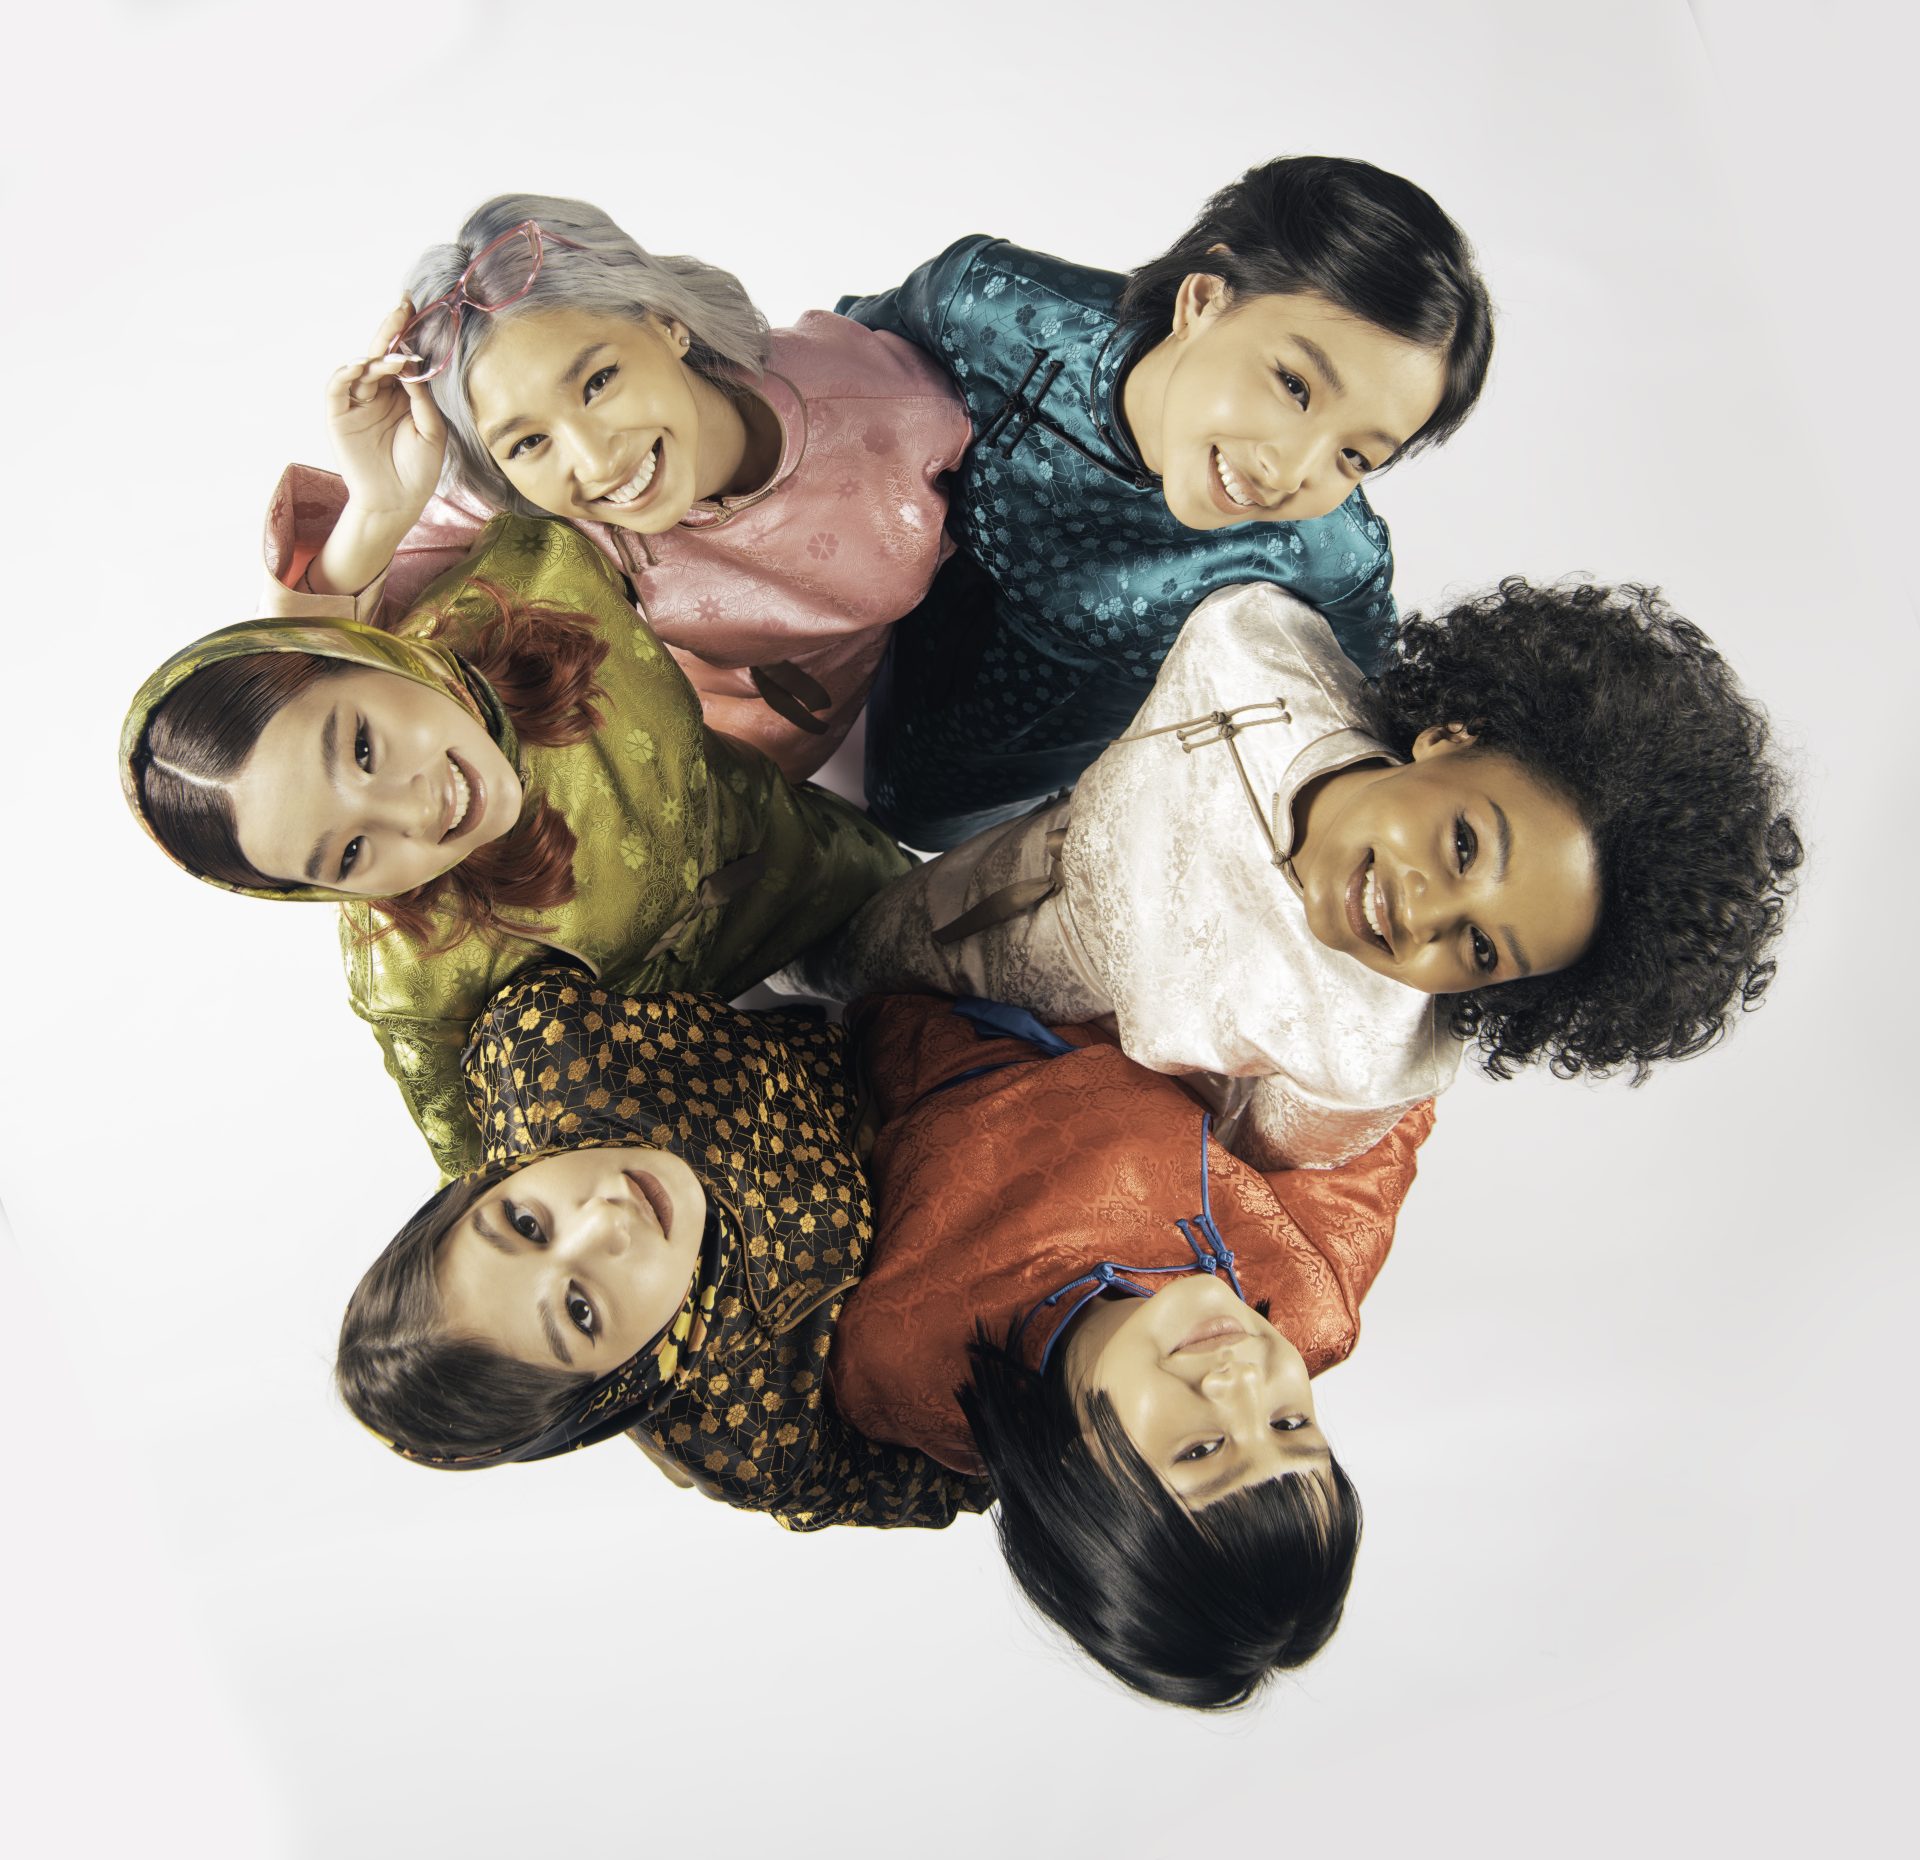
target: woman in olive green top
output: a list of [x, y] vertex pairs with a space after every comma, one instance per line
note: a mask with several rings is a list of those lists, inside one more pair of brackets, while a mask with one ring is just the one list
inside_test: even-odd
[[763, 754], [706, 729], [692, 685], [627, 603], [610, 566], [566, 524], [505, 516], [489, 523], [469, 560], [430, 587], [391, 634], [348, 621], [260, 620], [207, 636], [170, 659], [141, 689], [122, 728], [122, 783], [131, 807], [163, 848], [197, 878], [247, 895], [329, 900], [342, 905], [341, 941], [354, 1009], [373, 1026], [410, 1111], [447, 1175], [480, 1159], [461, 1096], [460, 1053], [475, 1014], [513, 973], [557, 952], [623, 993], [681, 989], [736, 995], [826, 935], [911, 861], [855, 808], [819, 788], [790, 783]]

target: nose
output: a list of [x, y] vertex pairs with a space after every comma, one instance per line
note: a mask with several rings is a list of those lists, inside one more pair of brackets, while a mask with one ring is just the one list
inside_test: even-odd
[[1432, 880], [1419, 868], [1404, 869], [1400, 886], [1400, 926], [1410, 947], [1422, 946], [1453, 935], [1473, 913], [1467, 893], [1471, 882], [1447, 872]]
[[555, 1253], [565, 1263], [611, 1263], [625, 1255], [632, 1238], [631, 1223], [625, 1216], [625, 1204], [610, 1190], [582, 1204], [555, 1243]]
[[1259, 1367], [1252, 1353], [1244, 1353], [1229, 1347], [1207, 1369], [1201, 1380], [1201, 1389], [1210, 1401], [1221, 1403], [1243, 1400], [1255, 1387], [1259, 1373]]
[[1269, 439], [1257, 452], [1257, 463], [1263, 481], [1281, 500], [1295, 497], [1305, 488], [1313, 477], [1315, 466], [1315, 447], [1309, 443], [1286, 443]]
[[437, 840], [445, 813], [445, 789], [435, 785], [435, 769], [430, 765], [415, 769], [411, 773], [378, 783], [368, 801], [370, 813], [368, 825], [407, 839]]
[[569, 421], [555, 436], [556, 443], [562, 445], [576, 487], [587, 500], [591, 501], [619, 487], [616, 475], [619, 469], [618, 446], [614, 436], [601, 430], [597, 423], [582, 418]]

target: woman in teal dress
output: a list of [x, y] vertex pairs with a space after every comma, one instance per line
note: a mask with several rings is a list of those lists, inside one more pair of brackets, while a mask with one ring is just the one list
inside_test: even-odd
[[840, 301], [840, 313], [915, 341], [950, 371], [968, 406], [974, 437], [951, 486], [948, 527], [960, 551], [896, 631], [869, 706], [865, 782], [873, 815], [912, 846], [945, 849], [1073, 782], [1138, 709], [1188, 612], [1221, 586], [1273, 580], [1322, 613], [1355, 663], [1370, 672], [1395, 620], [1388, 532], [1361, 488], [1365, 476], [1454, 432], [1475, 405], [1492, 351], [1490, 305], [1463, 235], [1421, 189], [1361, 162], [1310, 158], [1271, 162], [1221, 191], [1170, 251], [1125, 278], [978, 236], [959, 241], [889, 292]]

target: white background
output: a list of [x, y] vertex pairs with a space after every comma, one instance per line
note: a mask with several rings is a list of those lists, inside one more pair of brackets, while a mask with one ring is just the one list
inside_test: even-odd
[[[505, 6], [279, 9], [180, 3], [44, 8], [9, 30], [5, 176], [6, 872], [3, 1116], [6, 1417], [0, 1831], [18, 1854], [1155, 1853], [1212, 1843], [1334, 1855], [1890, 1852], [1896, 1774], [1911, 1774], [1913, 1228], [1907, 1205], [1915, 905], [1911, 201], [1914, 34], [1889, 5], [1285, 3]], [[1459, 439], [1378, 484], [1409, 606], [1515, 571], [1655, 580], [1726, 648], [1794, 756], [1812, 859], [1773, 995], [1718, 1053], [1629, 1089], [1466, 1077], [1446, 1102], [1356, 1357], [1322, 1384], [1322, 1413], [1369, 1506], [1348, 1623], [1325, 1656], [1251, 1715], [1211, 1723], [1133, 1702], [1053, 1643], [1012, 1601], [988, 1527], [795, 1538], [671, 1488], [624, 1446], [482, 1478], [431, 1477], [375, 1449], [330, 1396], [330, 1347], [346, 1292], [433, 1174], [341, 989], [328, 910], [236, 903], [172, 871], [123, 815], [112, 756], [124, 701], [168, 649], [252, 610], [260, 513], [284, 459], [327, 459], [319, 389], [385, 313], [415, 252], [507, 187], [586, 195], [659, 251], [691, 250], [736, 269], [774, 320], [874, 287], [975, 229], [1122, 269], [1165, 245], [1212, 187], [1275, 152], [1357, 153], [1425, 184], [1473, 236], [1503, 315], [1491, 391]]]

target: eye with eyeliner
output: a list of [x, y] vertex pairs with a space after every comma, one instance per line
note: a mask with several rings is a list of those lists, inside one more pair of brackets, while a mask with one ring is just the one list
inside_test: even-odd
[[1477, 854], [1478, 844], [1477, 836], [1464, 813], [1459, 813], [1455, 819], [1453, 840], [1458, 872], [1463, 876], [1469, 871]]
[[1311, 392], [1308, 386], [1296, 373], [1276, 363], [1274, 373], [1282, 387], [1296, 402], [1302, 411], [1308, 410], [1311, 398]]
[[532, 450], [544, 442], [546, 435], [541, 432], [522, 436], [511, 445], [505, 454], [503, 462], [514, 462], [530, 454]]
[[538, 1246], [545, 1245], [545, 1232], [536, 1216], [513, 1200], [503, 1198], [500, 1205], [503, 1219], [514, 1233], [531, 1244]]
[[1174, 1457], [1174, 1464], [1195, 1463], [1212, 1457], [1220, 1451], [1224, 1443], [1222, 1437], [1215, 1437], [1193, 1443], [1179, 1451]]
[[338, 869], [338, 879], [345, 880], [361, 862], [364, 848], [364, 841], [362, 837], [356, 836], [349, 841], [343, 850]]
[[354, 759], [361, 770], [369, 774], [373, 772], [373, 753], [370, 732], [366, 719], [362, 716], [356, 718], [354, 741]]
[[584, 403], [591, 403], [611, 382], [619, 372], [618, 364], [609, 364], [593, 373], [585, 383], [582, 396]]
[[598, 1315], [590, 1301], [574, 1282], [570, 1281], [565, 1292], [565, 1307], [569, 1320], [580, 1333], [591, 1341], [597, 1340], [600, 1327]]

